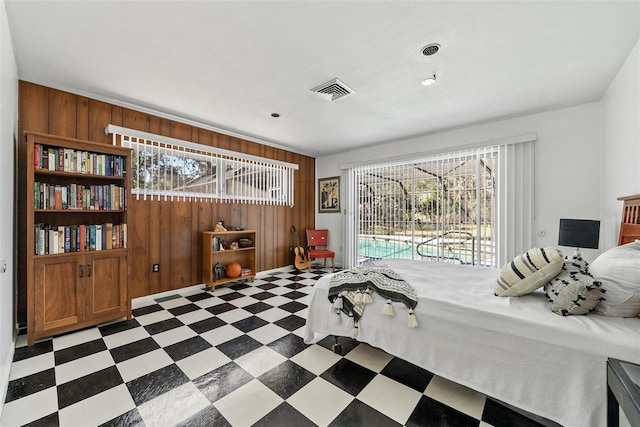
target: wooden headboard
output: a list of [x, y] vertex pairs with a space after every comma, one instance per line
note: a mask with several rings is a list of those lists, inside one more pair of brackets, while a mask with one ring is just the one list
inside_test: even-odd
[[636, 239], [640, 239], [640, 194], [630, 196], [620, 197], [617, 200], [623, 201], [623, 206], [619, 237], [618, 245], [621, 245], [635, 241]]

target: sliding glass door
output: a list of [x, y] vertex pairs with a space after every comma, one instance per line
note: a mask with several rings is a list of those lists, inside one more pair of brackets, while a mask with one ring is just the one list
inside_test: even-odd
[[498, 146], [484, 148], [436, 155], [409, 162], [385, 163], [354, 168], [350, 170], [350, 181], [353, 188], [351, 205], [354, 217], [353, 226], [356, 264], [387, 258], [425, 259], [475, 265], [496, 266], [496, 186]]

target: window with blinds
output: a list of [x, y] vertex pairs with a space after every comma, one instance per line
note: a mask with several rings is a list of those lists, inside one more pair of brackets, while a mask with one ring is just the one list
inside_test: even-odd
[[353, 205], [357, 238], [357, 263], [387, 258], [427, 259], [440, 261], [475, 265], [496, 266], [496, 189], [499, 146], [491, 146], [482, 148], [429, 156], [417, 160], [362, 166], [351, 169], [351, 181], [355, 188], [355, 201]]
[[132, 149], [131, 190], [137, 197], [170, 200], [190, 200], [194, 199], [243, 203], [283, 205], [293, 206], [294, 196], [294, 172], [299, 166], [288, 163], [205, 146], [188, 142], [121, 128], [109, 124], [106, 131], [113, 134], [114, 144], [119, 140], [120, 145]]

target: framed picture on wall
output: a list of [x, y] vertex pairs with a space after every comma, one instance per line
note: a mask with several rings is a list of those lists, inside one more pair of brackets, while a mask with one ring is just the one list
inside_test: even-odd
[[335, 213], [340, 212], [340, 176], [335, 176], [337, 177], [322, 178], [318, 180], [318, 189], [319, 199], [318, 203], [319, 209], [319, 213]]

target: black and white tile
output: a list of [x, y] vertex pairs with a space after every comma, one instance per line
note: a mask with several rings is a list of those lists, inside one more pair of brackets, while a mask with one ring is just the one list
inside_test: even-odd
[[294, 426], [485, 426], [540, 426], [536, 422], [469, 389], [451, 382], [375, 348], [341, 337], [342, 355], [331, 352], [332, 336], [310, 346], [303, 342], [302, 336], [310, 293], [317, 278], [329, 271], [324, 269], [302, 272], [286, 268], [248, 283], [237, 283], [208, 292], [198, 287], [183, 289], [172, 294], [135, 300], [132, 320], [91, 328], [41, 341], [30, 347], [25, 346], [25, 337], [21, 336], [16, 350], [0, 426]]

